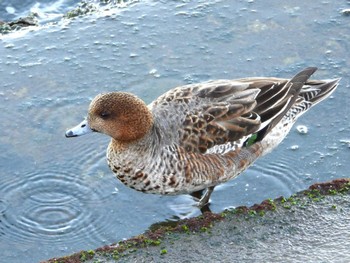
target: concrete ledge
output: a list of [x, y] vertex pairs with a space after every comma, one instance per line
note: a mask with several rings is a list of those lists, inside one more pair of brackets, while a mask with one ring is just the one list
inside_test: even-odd
[[350, 262], [350, 255], [348, 251], [350, 244], [350, 179], [338, 179], [330, 182], [315, 184], [311, 186], [306, 190], [287, 198], [281, 197], [274, 200], [270, 199], [251, 207], [240, 207], [217, 214], [207, 213], [201, 216], [176, 222], [153, 225], [147, 232], [136, 237], [94, 250], [79, 252], [70, 256], [51, 259], [45, 262], [49, 263], [104, 262]]

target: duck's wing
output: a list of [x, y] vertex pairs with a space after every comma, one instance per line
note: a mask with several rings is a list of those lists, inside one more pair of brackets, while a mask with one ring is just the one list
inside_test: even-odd
[[228, 144], [246, 144], [251, 136], [254, 135], [254, 141], [260, 140], [277, 124], [296, 101], [301, 89], [309, 77], [315, 72], [317, 68], [306, 68], [290, 80], [273, 78], [250, 78], [235, 80], [219, 80], [179, 87], [169, 91], [160, 97], [150, 105], [150, 108], [158, 118], [168, 121], [167, 127], [173, 133], [177, 133], [177, 144], [182, 147], [188, 152], [197, 152], [204, 153], [214, 146]]

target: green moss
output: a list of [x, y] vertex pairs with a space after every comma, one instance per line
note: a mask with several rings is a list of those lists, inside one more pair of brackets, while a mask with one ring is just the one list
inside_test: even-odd
[[338, 191], [334, 189], [331, 189], [327, 192], [331, 195], [335, 195], [338, 194]]
[[115, 261], [116, 260], [120, 259], [120, 253], [116, 250], [112, 253], [112, 257]]
[[265, 215], [265, 211], [264, 210], [260, 210], [262, 211], [259, 211], [259, 216], [264, 216]]
[[248, 215], [253, 216], [254, 216], [258, 213], [254, 210], [249, 210]]
[[226, 211], [227, 213], [227, 210], [220, 213], [221, 218], [222, 216], [224, 219], [227, 215]]
[[145, 239], [144, 242], [147, 246], [158, 246], [162, 243], [161, 242], [159, 239], [155, 240], [149, 239]]
[[272, 212], [273, 211], [277, 210], [275, 209], [277, 208], [275, 203], [273, 199], [269, 198], [271, 199], [268, 199], [268, 203], [270, 204]]
[[160, 254], [163, 255], [167, 254], [167, 250], [166, 249], [162, 249], [161, 251], [160, 249]]
[[280, 200], [281, 203], [283, 208], [287, 209], [291, 209], [292, 207], [293, 206], [300, 205], [301, 207], [300, 200], [297, 196], [293, 195], [288, 198], [282, 197]]
[[83, 251], [82, 253], [81, 251], [80, 260], [83, 262], [93, 258], [94, 254], [94, 251], [92, 254], [88, 251]]
[[349, 192], [350, 190], [350, 182], [349, 182], [345, 184], [344, 185], [344, 186], [338, 191], [342, 193], [345, 192]]
[[285, 204], [284, 203], [283, 208], [287, 209], [291, 209], [292, 206], [289, 204]]
[[321, 196], [321, 192], [320, 191], [316, 189], [313, 189], [307, 192], [307, 196], [312, 199], [319, 198]]
[[136, 252], [138, 250], [135, 248], [130, 248], [128, 251], [129, 254]]
[[189, 227], [186, 225], [182, 225], [181, 227], [184, 232], [189, 233]]
[[239, 207], [235, 209], [231, 212], [234, 214], [244, 214], [247, 210], [247, 208], [245, 207]]
[[296, 199], [292, 197], [290, 197], [289, 199], [288, 197], [288, 202], [292, 205], [297, 205], [297, 203], [298, 203]]
[[208, 230], [208, 228], [206, 227], [201, 227], [200, 230], [202, 232], [207, 232]]
[[349, 191], [350, 189], [350, 183], [348, 183], [344, 184], [340, 189], [330, 189], [328, 190], [328, 194], [333, 195], [335, 195], [341, 193], [345, 193]]
[[72, 19], [73, 18], [91, 13], [97, 10], [97, 8], [94, 4], [86, 2], [87, 1], [82, 1], [77, 8], [74, 9], [68, 12], [64, 15], [64, 18]]

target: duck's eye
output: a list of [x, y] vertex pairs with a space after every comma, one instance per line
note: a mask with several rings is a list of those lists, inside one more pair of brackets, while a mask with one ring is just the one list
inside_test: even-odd
[[102, 112], [100, 115], [101, 118], [104, 119], [108, 119], [106, 118], [110, 117], [110, 113], [108, 112]]

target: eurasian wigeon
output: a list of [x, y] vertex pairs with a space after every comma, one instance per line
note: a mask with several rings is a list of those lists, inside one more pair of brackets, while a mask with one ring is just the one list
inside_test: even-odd
[[133, 189], [147, 193], [160, 194], [191, 194], [200, 198], [198, 206], [202, 207], [207, 204], [214, 187], [236, 177], [256, 160], [276, 147], [285, 137], [297, 119], [314, 105], [328, 97], [338, 85], [339, 79], [329, 80], [308, 80], [317, 68], [311, 67], [303, 70], [290, 79], [272, 78], [248, 78], [233, 80], [217, 80], [178, 87], [167, 92], [147, 106], [140, 98], [125, 92], [113, 92], [97, 95], [90, 104], [87, 119], [75, 127], [66, 132], [66, 137], [73, 137], [92, 132], [101, 132], [111, 137], [111, 141], [107, 149], [107, 160], [110, 168], [121, 182]]

